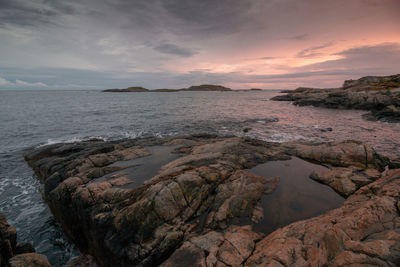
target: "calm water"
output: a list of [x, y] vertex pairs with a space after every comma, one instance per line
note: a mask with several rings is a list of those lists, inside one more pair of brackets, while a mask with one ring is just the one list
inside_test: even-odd
[[267, 177], [280, 177], [279, 187], [271, 193], [263, 196], [261, 202], [264, 213], [264, 217], [259, 223], [254, 226], [255, 230], [268, 234], [278, 228], [289, 224], [293, 222], [305, 219], [319, 215], [325, 212], [338, 207], [343, 203], [344, 199], [336, 193], [330, 187], [321, 184], [309, 178], [309, 176], [313, 171], [318, 172], [328, 169], [319, 165], [313, 164], [292, 156], [292, 159], [283, 161], [272, 161], [261, 164], [251, 169], [252, 172]]
[[226, 134], [244, 135], [243, 128], [252, 128], [246, 135], [270, 141], [309, 140], [323, 141], [353, 139], [360, 140], [373, 145], [382, 154], [400, 157], [400, 124], [391, 124], [361, 120], [362, 111], [331, 110], [309, 107], [296, 107], [287, 102], [279, 102], [267, 101], [278, 92], [219, 92], [133, 93], [129, 94], [105, 93], [97, 91], [0, 91], [0, 211], [5, 213], [10, 223], [17, 228], [20, 240], [33, 241], [38, 252], [46, 254], [53, 264], [61, 265], [77, 253], [66, 241], [54, 222], [46, 206], [41, 199], [38, 183], [22, 158], [24, 151], [35, 146], [64, 141], [70, 142], [94, 136], [109, 139], [152, 135], [164, 136], [203, 132]]

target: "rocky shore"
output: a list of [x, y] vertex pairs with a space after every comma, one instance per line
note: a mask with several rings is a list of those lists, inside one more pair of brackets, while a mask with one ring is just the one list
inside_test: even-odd
[[10, 226], [6, 219], [5, 215], [0, 213], [0, 267], [47, 267], [51, 266], [46, 257], [46, 256], [39, 254], [35, 253], [34, 247], [29, 243], [17, 243], [17, 234], [16, 229]]
[[279, 101], [293, 101], [295, 105], [303, 106], [310, 105], [320, 107], [339, 109], [352, 109], [367, 110], [371, 112], [365, 115], [365, 119], [376, 120], [380, 120], [390, 122], [400, 122], [400, 74], [389, 76], [369, 76], [361, 78], [357, 80], [346, 80], [341, 88], [320, 89], [300, 87], [292, 91], [288, 90], [284, 91], [285, 95], [276, 96], [270, 100]]
[[[207, 135], [194, 135], [176, 138], [162, 139], [152, 138], [104, 142], [96, 140], [69, 144], [55, 144], [35, 149], [24, 157], [44, 186], [43, 195], [56, 219], [61, 225], [67, 236], [76, 244], [83, 254], [91, 254], [99, 266], [334, 266], [399, 266], [400, 259], [400, 170], [386, 158], [380, 156], [370, 147], [356, 141], [337, 142], [320, 144], [272, 143], [235, 137], [222, 137]], [[268, 161], [286, 160], [296, 157], [326, 166], [326, 171], [312, 173], [312, 178], [331, 187], [346, 199], [343, 205], [322, 215], [289, 224], [269, 234], [254, 231], [253, 226], [257, 224], [264, 215], [260, 200], [264, 195], [273, 193], [280, 183], [279, 177], [269, 177], [268, 173], [262, 176], [252, 173], [249, 168]], [[153, 172], [139, 172], [145, 183], [134, 182], [139, 159], [144, 165], [153, 152], [166, 147], [176, 156], [170, 162], [148, 165], [158, 174], [143, 177]]]

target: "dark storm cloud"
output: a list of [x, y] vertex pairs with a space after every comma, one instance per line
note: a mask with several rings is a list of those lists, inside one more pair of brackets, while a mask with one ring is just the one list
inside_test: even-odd
[[52, 1], [48, 0], [36, 1], [30, 1], [26, 2], [19, 0], [0, 0], [0, 25], [3, 26], [9, 25], [26, 26], [39, 26], [45, 24], [54, 24], [56, 17], [64, 14], [68, 14], [72, 15], [77, 13], [76, 9], [72, 6], [64, 2], [66, 1]]
[[162, 44], [155, 47], [154, 48], [155, 50], [160, 52], [162, 53], [176, 55], [182, 57], [190, 57], [197, 53], [187, 48], [180, 47], [174, 44], [166, 43], [168, 44]]
[[212, 0], [195, 1], [181, 0], [120, 0], [110, 1], [93, 2], [93, 9], [97, 11], [91, 14], [96, 14], [105, 18], [111, 14], [114, 14], [113, 20], [117, 21], [124, 17], [123, 22], [119, 24], [119, 28], [124, 30], [135, 29], [139, 27], [158, 33], [167, 31], [175, 34], [184, 35], [195, 37], [210, 36], [235, 33], [246, 27], [256, 27], [255, 18], [248, 14], [254, 2], [247, 0], [220, 0], [216, 1]]
[[173, 16], [180, 20], [192, 30], [194, 30], [198, 33], [208, 34], [217, 33], [230, 33], [235, 32], [242, 28], [246, 24], [251, 23], [252, 19], [251, 17], [246, 16], [248, 11], [251, 6], [251, 1], [245, 0], [221, 0], [217, 1], [211, 0], [194, 1], [178, 0], [167, 0], [162, 2], [163, 7]]

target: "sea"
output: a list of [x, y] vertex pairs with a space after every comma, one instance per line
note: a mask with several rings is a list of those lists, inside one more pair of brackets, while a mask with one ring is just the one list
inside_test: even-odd
[[135, 93], [108, 93], [92, 90], [81, 90], [49, 91], [29, 90], [21, 91], [0, 91], [0, 212], [5, 214], [9, 223], [18, 230], [18, 242], [32, 242], [38, 253], [45, 254], [54, 266], [63, 266], [68, 260], [80, 254], [77, 250], [66, 238], [53, 218], [48, 208], [41, 198], [41, 188], [32, 171], [24, 161], [23, 156], [27, 150], [37, 147], [60, 142], [75, 142], [96, 137], [106, 140], [152, 136], [163, 137], [197, 133], [214, 133], [222, 135], [246, 136], [272, 142], [301, 141], [311, 141], [322, 142], [351, 139], [361, 141], [373, 146], [378, 153], [393, 158], [400, 158], [400, 124], [363, 120], [362, 115], [367, 111], [325, 109], [312, 107], [298, 107], [289, 102], [270, 101], [271, 97], [279, 94], [279, 90], [259, 91], [213, 92]]

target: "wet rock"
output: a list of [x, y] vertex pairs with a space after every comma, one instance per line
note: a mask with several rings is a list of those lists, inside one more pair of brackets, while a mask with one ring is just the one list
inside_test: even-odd
[[66, 267], [98, 267], [93, 257], [89, 255], [82, 255], [80, 256], [75, 258], [69, 261], [65, 266]]
[[0, 266], [3, 267], [23, 267], [21, 266], [44, 267], [51, 266], [47, 259], [44, 255], [33, 253], [31, 253], [36, 251], [33, 246], [29, 243], [25, 243], [17, 244], [17, 234], [16, 229], [10, 226], [6, 220], [5, 215], [0, 213]]
[[341, 88], [326, 89], [302, 88], [302, 87], [292, 91], [285, 91], [286, 95], [280, 95], [272, 98], [271, 100], [280, 101], [293, 101], [295, 105], [303, 106], [310, 105], [319, 107], [353, 109], [369, 110], [371, 113], [363, 117], [370, 119], [380, 120], [390, 122], [400, 122], [400, 74], [396, 75], [379, 77], [375, 76], [364, 77], [357, 80], [346, 80]]
[[[388, 175], [382, 176], [381, 172], [391, 161], [381, 157], [371, 148], [355, 141], [337, 142], [321, 144], [273, 143], [235, 137], [231, 138], [198, 135], [166, 139], [143, 139], [106, 142], [82, 142], [65, 146], [60, 144], [28, 153], [25, 158], [43, 183], [57, 175], [51, 190], [44, 190], [44, 196], [52, 212], [69, 238], [76, 244], [83, 254], [90, 254], [100, 266], [154, 266], [162, 264], [166, 266], [233, 266], [267, 264], [283, 265], [298, 264], [322, 265], [333, 262], [342, 263], [361, 262], [369, 259], [351, 257], [351, 252], [360, 251], [377, 262], [379, 258], [368, 252], [371, 244], [381, 244], [381, 251], [389, 262], [397, 261], [397, 233], [400, 222], [396, 217], [398, 201], [398, 180], [394, 179], [393, 170], [387, 170]], [[343, 206], [322, 216], [292, 224], [277, 230], [266, 237], [252, 230], [252, 224], [264, 216], [260, 202], [262, 195], [273, 192], [279, 184], [279, 178], [265, 177], [251, 173], [247, 169], [270, 160], [284, 160], [291, 156], [296, 156], [331, 167], [326, 173], [314, 173], [313, 178], [330, 186], [348, 198]], [[153, 144], [181, 146], [187, 154], [164, 165], [155, 177], [150, 177], [143, 185], [131, 187], [129, 178], [112, 176], [114, 163], [147, 155], [145, 147]], [[110, 173], [107, 179], [99, 176]]]
[[246, 266], [266, 266], [280, 263], [285, 266], [360, 266], [364, 265], [385, 266], [397, 266], [400, 260], [400, 238], [399, 234], [400, 228], [400, 219], [396, 204], [400, 195], [400, 174], [399, 169], [391, 172], [387, 177], [383, 177], [372, 183], [363, 187], [347, 199], [343, 206], [318, 217], [303, 221], [297, 222], [276, 231], [257, 243], [255, 251], [247, 261]]
[[346, 168], [342, 168], [333, 168], [325, 172], [316, 172], [312, 173], [310, 177], [315, 180], [324, 184], [328, 185], [341, 195], [347, 197], [363, 186], [368, 184], [380, 178], [381, 174], [378, 170], [374, 169], [365, 169], [352, 167]]
[[298, 157], [320, 163], [329, 164], [333, 166], [343, 166], [341, 167], [357, 166], [361, 168], [366, 168], [370, 167], [374, 168], [383, 169], [388, 164], [389, 164], [387, 159], [379, 156], [373, 148], [360, 142], [352, 140], [349, 141], [337, 142], [322, 144], [308, 145], [300, 144], [294, 144], [295, 153]]
[[196, 266], [241, 266], [251, 254], [257, 241], [261, 239], [260, 235], [244, 227], [233, 226], [226, 230], [225, 234], [213, 231], [207, 233], [201, 236], [196, 236], [189, 239], [178, 249], [174, 252], [168, 260], [164, 262], [161, 266], [193, 266], [192, 264]]
[[31, 253], [35, 252], [35, 250], [34, 246], [30, 243], [19, 243], [18, 245], [17, 243], [16, 250], [16, 254]]
[[47, 259], [47, 257], [43, 255], [34, 253], [23, 253], [25, 254], [20, 254], [16, 256], [15, 256], [9, 260], [9, 266], [12, 267], [49, 267], [51, 266]]
[[10, 226], [6, 220], [6, 219], [5, 215], [0, 213], [0, 265], [1, 267], [6, 266], [7, 263], [10, 258], [14, 256], [16, 250], [17, 242], [17, 236], [16, 229]]

